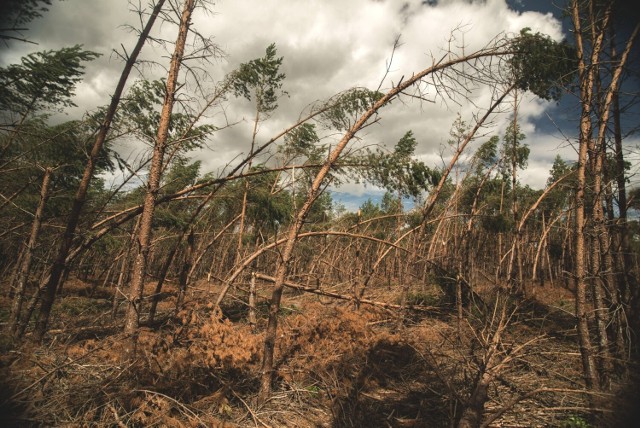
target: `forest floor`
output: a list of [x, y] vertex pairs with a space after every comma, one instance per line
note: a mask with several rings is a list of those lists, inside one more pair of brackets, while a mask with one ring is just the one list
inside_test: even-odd
[[[408, 302], [433, 307], [422, 311], [397, 311], [364, 304], [355, 312], [353, 303], [290, 290], [284, 294], [276, 352], [276, 372], [272, 399], [259, 405], [256, 400], [270, 284], [259, 284], [258, 325], [254, 332], [247, 322], [246, 294], [238, 287], [226, 298], [222, 314], [212, 309], [219, 287], [203, 282], [190, 289], [184, 311], [173, 313], [176, 290], [169, 282], [155, 322], [142, 325], [135, 360], [123, 360], [124, 340], [121, 325], [111, 317], [112, 290], [73, 278], [68, 282], [56, 304], [46, 344], [38, 346], [28, 343], [17, 346], [4, 336], [0, 337], [0, 426], [14, 426], [327, 427], [446, 427], [455, 425], [485, 364], [497, 326], [504, 325], [490, 369], [496, 374], [488, 393], [485, 416], [488, 427], [606, 426], [609, 415], [621, 412], [611, 404], [630, 394], [614, 384], [611, 394], [586, 395], [583, 390], [571, 291], [561, 288], [537, 286], [535, 296], [509, 308], [507, 321], [499, 323], [499, 313], [481, 305], [469, 307], [461, 321], [454, 308], [441, 304], [442, 292], [436, 287], [424, 286], [408, 295]], [[371, 288], [366, 298], [376, 301], [399, 303], [400, 296], [396, 289], [380, 286]], [[589, 401], [603, 411], [597, 416], [588, 413]], [[476, 290], [485, 302], [491, 302], [491, 293]], [[0, 308], [9, 308], [4, 295]], [[0, 321], [7, 320], [3, 311]]]

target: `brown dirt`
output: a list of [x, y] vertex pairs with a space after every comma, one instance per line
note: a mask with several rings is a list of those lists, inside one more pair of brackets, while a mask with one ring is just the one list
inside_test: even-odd
[[[481, 308], [469, 308], [468, 319], [458, 323], [452, 310], [444, 307], [441, 312], [404, 314], [367, 306], [355, 311], [350, 303], [332, 301], [316, 296], [291, 292], [285, 295], [277, 347], [277, 369], [272, 400], [259, 407], [256, 403], [263, 335], [253, 333], [245, 320], [245, 296], [240, 287], [228, 298], [221, 314], [210, 306], [219, 288], [199, 282], [189, 293], [185, 310], [172, 317], [176, 288], [168, 284], [166, 297], [160, 304], [157, 324], [140, 329], [136, 361], [122, 361], [123, 338], [119, 325], [110, 318], [110, 291], [74, 280], [67, 284], [57, 306], [48, 343], [42, 347], [28, 344], [16, 347], [3, 337], [0, 364], [2, 426], [90, 426], [347, 427], [447, 427], [459, 417], [482, 362], [484, 340], [489, 330], [489, 314]], [[586, 414], [587, 398], [581, 391], [580, 365], [572, 316], [562, 305], [572, 305], [570, 292], [547, 289], [518, 308], [511, 320], [499, 350], [502, 356], [513, 356], [491, 387], [486, 417], [507, 406], [508, 410], [489, 426], [578, 426], [592, 415]], [[399, 299], [398, 291], [383, 287], [372, 290], [368, 297], [396, 303]], [[266, 320], [265, 300], [270, 286], [262, 283], [259, 330], [263, 331]], [[606, 408], [607, 397], [598, 398]]]

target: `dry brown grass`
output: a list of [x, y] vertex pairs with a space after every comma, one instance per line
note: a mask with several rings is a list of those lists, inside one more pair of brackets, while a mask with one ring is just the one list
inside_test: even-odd
[[[140, 329], [136, 361], [122, 361], [124, 338], [118, 329], [105, 329], [81, 336], [73, 331], [91, 323], [84, 315], [71, 317], [58, 310], [53, 334], [45, 347], [24, 346], [7, 350], [0, 361], [0, 376], [4, 381], [2, 410], [8, 415], [4, 426], [209, 426], [232, 427], [279, 426], [312, 427], [405, 426], [422, 427], [447, 426], [458, 417], [473, 384], [483, 353], [482, 335], [489, 315], [484, 308], [468, 308], [468, 319], [459, 325], [450, 309], [430, 313], [405, 314], [367, 306], [355, 312], [352, 304], [294, 292], [285, 295], [276, 354], [276, 370], [273, 399], [258, 408], [256, 404], [263, 336], [252, 332], [245, 320], [245, 296], [240, 287], [227, 301], [223, 315], [209, 304], [217, 289], [201, 283], [188, 294], [186, 309], [171, 318], [175, 296], [170, 295], [161, 303], [162, 322]], [[566, 290], [548, 290], [517, 310], [506, 332], [499, 351], [506, 356], [519, 345], [536, 338], [505, 366], [490, 392], [487, 415], [509, 408], [492, 426], [559, 426], [571, 416], [585, 418], [586, 396], [581, 394], [580, 366], [569, 314], [557, 308], [559, 299], [569, 299]], [[90, 285], [72, 281], [58, 305], [66, 310], [89, 298], [99, 309], [101, 300], [84, 295]], [[384, 286], [371, 289], [370, 298], [398, 303], [399, 290]], [[258, 331], [262, 331], [267, 318], [263, 303], [270, 288], [263, 283], [259, 290], [262, 300]], [[420, 289], [425, 294], [438, 291]], [[100, 320], [98, 310], [92, 317]], [[166, 291], [175, 291], [170, 284]]]

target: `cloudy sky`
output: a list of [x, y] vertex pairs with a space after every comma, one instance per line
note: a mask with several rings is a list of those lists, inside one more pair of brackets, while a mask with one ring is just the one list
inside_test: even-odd
[[[194, 29], [211, 38], [225, 53], [225, 57], [214, 61], [206, 67], [213, 79], [219, 79], [239, 64], [263, 55], [268, 44], [276, 43], [279, 56], [284, 56], [283, 70], [287, 76], [283, 87], [290, 95], [279, 100], [280, 107], [269, 120], [261, 124], [258, 140], [264, 141], [296, 121], [306, 106], [352, 87], [361, 86], [375, 89], [380, 85], [391, 57], [394, 40], [399, 36], [401, 45], [396, 51], [382, 88], [389, 88], [401, 78], [428, 67], [435, 57], [440, 58], [449, 44], [470, 52], [481, 47], [500, 34], [514, 34], [524, 27], [547, 34], [557, 41], [564, 37], [562, 25], [554, 16], [559, 12], [547, 1], [490, 0], [482, 1], [456, 0], [425, 1], [415, 0], [220, 0], [211, 5], [208, 12], [199, 9], [194, 18]], [[111, 52], [123, 45], [130, 51], [136, 38], [124, 25], [140, 26], [137, 14], [131, 11], [138, 6], [138, 0], [54, 0], [49, 12], [31, 24], [27, 37], [39, 46], [15, 43], [1, 51], [3, 64], [14, 62], [30, 50], [55, 49], [79, 43], [104, 55], [87, 66], [86, 80], [77, 88], [75, 100], [79, 107], [69, 112], [67, 118], [75, 118], [96, 107], [107, 103], [122, 68], [122, 62]], [[478, 107], [465, 101], [459, 104], [449, 102], [423, 103], [409, 101], [382, 111], [381, 122], [366, 131], [363, 143], [392, 146], [407, 130], [413, 130], [419, 145], [415, 154], [429, 165], [440, 166], [449, 153], [445, 147], [452, 124], [458, 113], [469, 123], [479, 107], [486, 107], [486, 93], [481, 90], [471, 95]], [[519, 106], [519, 120], [531, 150], [528, 170], [521, 173], [521, 181], [535, 188], [543, 187], [553, 160], [557, 153], [569, 160], [575, 158], [575, 150], [567, 139], [575, 126], [566, 121], [568, 108], [526, 96]], [[225, 107], [226, 120], [239, 123], [232, 128], [214, 135], [206, 150], [193, 155], [203, 162], [203, 170], [216, 171], [234, 158], [248, 151], [253, 114], [249, 103], [234, 101]], [[339, 189], [337, 197], [352, 209], [369, 196], [378, 197], [381, 192], [371, 186], [347, 185]], [[165, 54], [159, 47], [147, 46], [142, 57], [167, 65]], [[486, 134], [501, 134], [509, 119], [508, 113], [497, 117]], [[175, 40], [175, 27], [165, 24], [156, 28], [155, 35]], [[162, 67], [143, 67], [146, 78], [162, 76]], [[150, 10], [145, 0], [140, 5]], [[133, 147], [120, 147], [123, 152]], [[220, 114], [212, 120], [222, 120]], [[563, 130], [556, 129], [556, 122]]]

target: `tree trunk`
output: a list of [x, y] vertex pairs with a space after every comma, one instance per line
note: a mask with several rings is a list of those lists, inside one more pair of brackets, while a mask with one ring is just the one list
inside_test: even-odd
[[180, 246], [181, 242], [181, 237], [179, 237], [178, 242], [175, 243], [166, 257], [158, 275], [158, 281], [155, 288], [154, 292], [151, 298], [151, 302], [149, 310], [148, 319], [149, 322], [153, 322], [155, 318], [156, 313], [158, 304], [160, 299], [160, 294], [165, 281], [169, 270], [171, 265]]
[[252, 331], [255, 332], [257, 327], [256, 304], [256, 276], [255, 272], [252, 272], [251, 277], [248, 302], [249, 309], [248, 320]]
[[193, 264], [193, 260], [195, 241], [194, 231], [191, 229], [187, 238], [187, 247], [184, 256], [184, 261], [181, 268], [179, 276], [179, 288], [176, 300], [176, 305], [175, 309], [176, 313], [182, 308], [188, 285], [188, 281], [189, 273]]
[[183, 8], [177, 38], [166, 83], [166, 91], [156, 137], [143, 206], [138, 233], [136, 238], [137, 252], [128, 293], [128, 303], [125, 319], [124, 332], [132, 338], [125, 350], [125, 359], [135, 356], [136, 333], [138, 329], [147, 263], [151, 248], [152, 232], [152, 226], [157, 196], [159, 189], [168, 137], [170, 122], [177, 89], [178, 76], [184, 53], [188, 32], [191, 22], [191, 16], [195, 6], [195, 0], [185, 0]]
[[[513, 140], [511, 162], [511, 178], [512, 184], [511, 195], [512, 213], [513, 227], [517, 227], [519, 221], [518, 214], [517, 188], [518, 150], [518, 125], [517, 121], [518, 107], [518, 91], [514, 90], [514, 104], [513, 133]], [[513, 291], [518, 293], [522, 292], [522, 265], [520, 244], [522, 240], [522, 235], [520, 230], [516, 230], [512, 236], [513, 243], [508, 270], [508, 274], [509, 288]]]
[[43, 212], [49, 196], [49, 190], [53, 168], [46, 168], [44, 174], [41, 187], [40, 198], [33, 220], [30, 236], [21, 258], [19, 267], [15, 280], [13, 289], [14, 293], [9, 322], [8, 329], [11, 334], [16, 336], [18, 326], [22, 309], [28, 279], [31, 269], [34, 249], [37, 243], [41, 227]]
[[[250, 185], [248, 179], [244, 179], [244, 185], [243, 196], [241, 209], [238, 241], [235, 263], [233, 264], [238, 265], [243, 256], [242, 252], [243, 246], [243, 238], [245, 227], [247, 201]], [[256, 138], [258, 130], [258, 126], [260, 121], [260, 108], [257, 104], [253, 127], [251, 144], [249, 156], [248, 169], [250, 170], [252, 165], [252, 161]]]
[[594, 196], [592, 213], [594, 237], [591, 242], [592, 275], [594, 279], [592, 283], [597, 337], [598, 341], [598, 364], [600, 383], [605, 390], [609, 388], [611, 372], [611, 357], [607, 332], [609, 313], [604, 301], [603, 289], [607, 282], [608, 271], [602, 268], [606, 252], [608, 252], [609, 243], [608, 232], [605, 225], [605, 220], [602, 202], [602, 184], [603, 164], [606, 154], [606, 144], [594, 146], [595, 158], [591, 163], [593, 167], [591, 174], [593, 178], [593, 188]]
[[[572, 0], [572, 17], [575, 30], [576, 46], [579, 62], [579, 82], [580, 86], [581, 114], [578, 158], [577, 185], [575, 200], [575, 276], [575, 299], [579, 344], [581, 354], [585, 384], [588, 389], [597, 388], [597, 376], [588, 322], [587, 290], [586, 248], [585, 243], [586, 232], [585, 205], [586, 173], [588, 148], [592, 137], [591, 118], [591, 102], [593, 95], [593, 69], [588, 69], [584, 56], [586, 52], [583, 46], [580, 11], [578, 0]], [[591, 64], [595, 64], [599, 54], [599, 45], [595, 43], [592, 47], [592, 57]]]
[[[271, 384], [274, 364], [274, 354], [278, 322], [278, 314], [285, 280], [296, 242], [305, 219], [313, 204], [320, 194], [323, 183], [330, 170], [348, 144], [379, 110], [405, 90], [419, 82], [426, 76], [447, 68], [459, 63], [466, 62], [475, 57], [492, 56], [496, 55], [496, 51], [488, 52], [480, 51], [471, 55], [440, 63], [415, 74], [409, 79], [399, 84], [380, 98], [365, 112], [354, 123], [348, 130], [337, 145], [330, 153], [327, 159], [316, 175], [308, 191], [306, 200], [296, 214], [287, 234], [287, 240], [276, 266], [275, 280], [269, 310], [269, 319], [264, 344], [264, 350], [261, 374], [261, 386], [258, 398], [260, 402], [265, 402], [271, 394]], [[434, 191], [434, 196], [430, 197], [422, 213], [424, 218], [430, 214], [436, 199], [446, 180], [446, 173]], [[509, 90], [492, 103], [494, 106], [500, 103], [511, 89]]]
[[[633, 262], [630, 249], [627, 216], [627, 199], [625, 165], [622, 140], [621, 116], [618, 92], [613, 94], [612, 102], [614, 131], [615, 180], [617, 187], [617, 191], [619, 215], [615, 230], [616, 244], [613, 254], [617, 280], [616, 289], [611, 293], [617, 293], [620, 302], [627, 311], [628, 323], [635, 332], [634, 337], [638, 337], [640, 330], [640, 311], [637, 298], [631, 303], [631, 290], [638, 290], [638, 281], [632, 270]], [[618, 56], [615, 47], [615, 35], [612, 24], [611, 29], [611, 55], [613, 64], [618, 64]]]
[[104, 120], [99, 129], [80, 183], [78, 188], [57, 255], [54, 262], [47, 282], [44, 288], [44, 292], [39, 315], [36, 324], [35, 341], [42, 341], [47, 328], [50, 314], [54, 301], [58, 285], [65, 270], [67, 257], [71, 249], [76, 231], [87, 195], [90, 183], [94, 173], [96, 163], [99, 157], [120, 101], [126, 82], [142, 48], [148, 37], [157, 17], [161, 10], [165, 0], [158, 0], [143, 30], [138, 38], [136, 45], [128, 58], [113, 95], [109, 106], [106, 111]]

